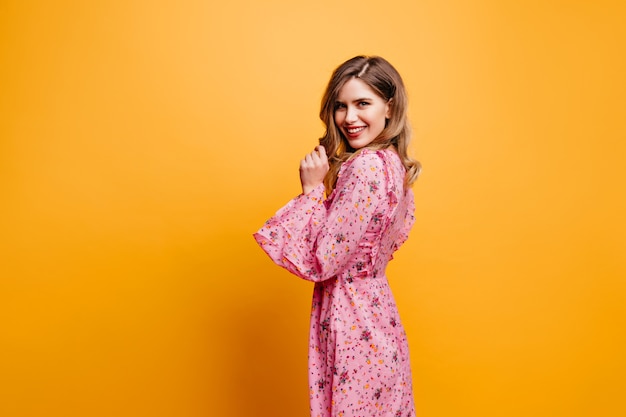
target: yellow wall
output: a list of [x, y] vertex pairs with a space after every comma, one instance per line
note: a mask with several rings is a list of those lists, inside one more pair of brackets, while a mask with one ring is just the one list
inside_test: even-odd
[[89, 2], [3, 1], [0, 7], [0, 416], [247, 416], [288, 417], [307, 415], [306, 358], [310, 285], [279, 269], [257, 248], [250, 234], [299, 190], [297, 163], [323, 133], [317, 114], [322, 90], [334, 66], [358, 53], [381, 54], [397, 66], [409, 88], [416, 152], [425, 169], [416, 186], [417, 222], [410, 239], [388, 271], [409, 336], [420, 417], [610, 417], [626, 415], [626, 241], [625, 202], [626, 108], [624, 7], [617, 1], [326, 1], [131, 1]]

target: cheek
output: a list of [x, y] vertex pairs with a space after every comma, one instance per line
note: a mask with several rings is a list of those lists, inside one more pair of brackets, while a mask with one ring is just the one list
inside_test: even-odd
[[334, 123], [336, 127], [340, 127], [340, 126], [343, 122], [343, 114], [340, 112], [336, 112], [334, 115]]
[[379, 112], [375, 117], [375, 118], [377, 125], [380, 125], [385, 126], [387, 121], [387, 116], [386, 112]]

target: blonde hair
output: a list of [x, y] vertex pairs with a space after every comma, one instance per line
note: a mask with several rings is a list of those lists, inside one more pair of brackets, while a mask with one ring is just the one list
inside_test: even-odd
[[391, 116], [387, 121], [385, 127], [379, 136], [366, 147], [370, 149], [383, 149], [394, 146], [406, 170], [405, 187], [411, 186], [418, 176], [421, 169], [420, 163], [408, 155], [408, 147], [411, 137], [411, 130], [407, 116], [407, 94], [401, 77], [394, 67], [386, 60], [377, 56], [357, 56], [345, 62], [335, 69], [328, 84], [322, 99], [320, 117], [326, 127], [326, 132], [319, 140], [328, 155], [330, 168], [324, 182], [328, 194], [334, 189], [341, 164], [357, 154], [358, 150], [352, 149], [344, 136], [336, 125], [334, 119], [336, 102], [339, 92], [349, 79], [358, 78], [367, 84], [373, 91], [390, 104]]

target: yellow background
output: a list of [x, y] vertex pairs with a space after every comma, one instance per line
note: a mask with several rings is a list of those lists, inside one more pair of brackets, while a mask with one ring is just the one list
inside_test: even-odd
[[619, 1], [373, 1], [197, 1], [4, 1], [0, 3], [0, 416], [249, 416], [290, 417], [307, 415], [306, 351], [311, 287], [272, 264], [250, 237], [278, 208], [299, 192], [297, 161], [316, 144], [323, 128], [317, 116], [320, 97], [333, 67], [360, 53], [383, 55], [399, 69], [408, 87], [415, 138], [413, 150], [425, 168], [416, 186], [417, 224], [388, 272], [410, 340], [417, 411], [421, 417], [610, 417], [626, 415], [626, 213], [624, 161], [626, 155], [625, 8]]

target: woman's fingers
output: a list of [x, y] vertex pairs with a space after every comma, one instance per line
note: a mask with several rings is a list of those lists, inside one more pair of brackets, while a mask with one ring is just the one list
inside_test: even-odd
[[319, 145], [314, 149], [316, 150], [319, 157], [322, 162], [327, 162], [327, 157], [326, 152], [324, 147], [320, 145]]
[[313, 151], [305, 155], [304, 159], [300, 163], [300, 175], [304, 193], [306, 193], [311, 189], [322, 183], [329, 168], [328, 162], [324, 148], [321, 146], [317, 146]]
[[305, 156], [305, 161], [309, 164], [316, 166], [322, 166], [328, 163], [327, 157], [325, 151], [325, 149], [321, 146], [317, 146], [313, 151]]
[[304, 166], [312, 168], [317, 167], [322, 167], [328, 164], [328, 162], [324, 148], [318, 145], [311, 153], [306, 154], [304, 158], [301, 162], [301, 166]]

